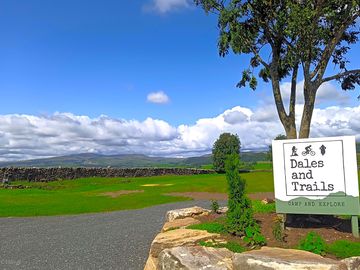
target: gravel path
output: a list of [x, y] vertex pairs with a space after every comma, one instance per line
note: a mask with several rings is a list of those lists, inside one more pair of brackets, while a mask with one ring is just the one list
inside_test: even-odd
[[209, 201], [188, 201], [178, 203], [162, 205], [138, 210], [132, 210], [95, 214], [86, 214], [74, 216], [66, 216], [23, 218], [0, 218], [0, 269], [24, 269], [29, 270], [34, 269], [39, 270], [44, 269], [48, 270], [57, 269], [87, 269], [115, 269], [134, 270], [143, 269], [149, 250], [151, 242], [163, 225], [166, 211], [173, 209], [197, 205], [209, 208]]

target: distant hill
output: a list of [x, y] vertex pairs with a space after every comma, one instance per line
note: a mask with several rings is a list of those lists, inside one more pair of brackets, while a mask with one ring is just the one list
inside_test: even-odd
[[[133, 154], [115, 155], [107, 155], [87, 153], [48, 158], [28, 160], [12, 162], [0, 162], [0, 167], [80, 167], [111, 167], [118, 168], [165, 167], [186, 167], [199, 168], [205, 165], [212, 164], [212, 155], [205, 155], [197, 157], [181, 158], [151, 157], [144, 155]], [[253, 162], [266, 160], [266, 153], [258, 152], [246, 152], [241, 154], [241, 158], [243, 162]]]
[[175, 158], [151, 157], [144, 155], [127, 154], [125, 155], [106, 155], [87, 153], [82, 154], [78, 154], [49, 158], [28, 160], [12, 162], [4, 162], [0, 163], [0, 167], [60, 167], [109, 167], [107, 166], [118, 168], [151, 167], [199, 167], [211, 163], [211, 156], [207, 155], [198, 157], [184, 158]]
[[252, 162], [267, 161], [268, 159], [268, 152], [242, 152], [241, 155], [241, 161], [244, 162]]

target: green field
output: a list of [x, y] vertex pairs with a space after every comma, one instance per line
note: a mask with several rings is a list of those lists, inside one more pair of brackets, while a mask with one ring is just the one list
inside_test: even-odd
[[[164, 194], [174, 192], [217, 192], [226, 193], [227, 188], [225, 175], [212, 174], [210, 175], [174, 176], [167, 176], [140, 178], [86, 178], [74, 180], [58, 181], [46, 183], [39, 183], [17, 182], [13, 184], [21, 184], [25, 186], [30, 186], [32, 188], [11, 190], [7, 189], [0, 189], [0, 217], [17, 216], [42, 216], [53, 215], [74, 214], [132, 209], [142, 208], [155, 205], [186, 200], [190, 198], [168, 196]], [[247, 189], [248, 193], [257, 192], [273, 191], [273, 180], [272, 173], [268, 172], [258, 172], [256, 173], [245, 173], [241, 175], [247, 180]], [[103, 195], [104, 192], [112, 192], [120, 190], [143, 190], [144, 192], [124, 195], [114, 198]], [[143, 186], [147, 184], [159, 184], [160, 186]]]
[[270, 162], [258, 162], [253, 166], [253, 170], [272, 170], [272, 163]]

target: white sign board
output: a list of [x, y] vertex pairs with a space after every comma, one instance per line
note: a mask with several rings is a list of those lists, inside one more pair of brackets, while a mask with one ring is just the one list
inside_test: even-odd
[[339, 214], [360, 215], [359, 197], [358, 172], [356, 157], [355, 136], [346, 136], [344, 137], [335, 137], [311, 139], [281, 140], [274, 140], [272, 144], [275, 194], [277, 213], [326, 214]]

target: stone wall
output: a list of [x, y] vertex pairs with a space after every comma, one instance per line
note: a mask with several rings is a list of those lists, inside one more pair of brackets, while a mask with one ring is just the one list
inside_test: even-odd
[[0, 168], [0, 179], [9, 179], [10, 181], [19, 180], [25, 180], [31, 182], [40, 182], [79, 178], [88, 177], [142, 177], [168, 175], [191, 175], [215, 173], [211, 170], [192, 169], [184, 168], [130, 168], [126, 169], [118, 168], [46, 168], [21, 168], [11, 167], [9, 168]]

